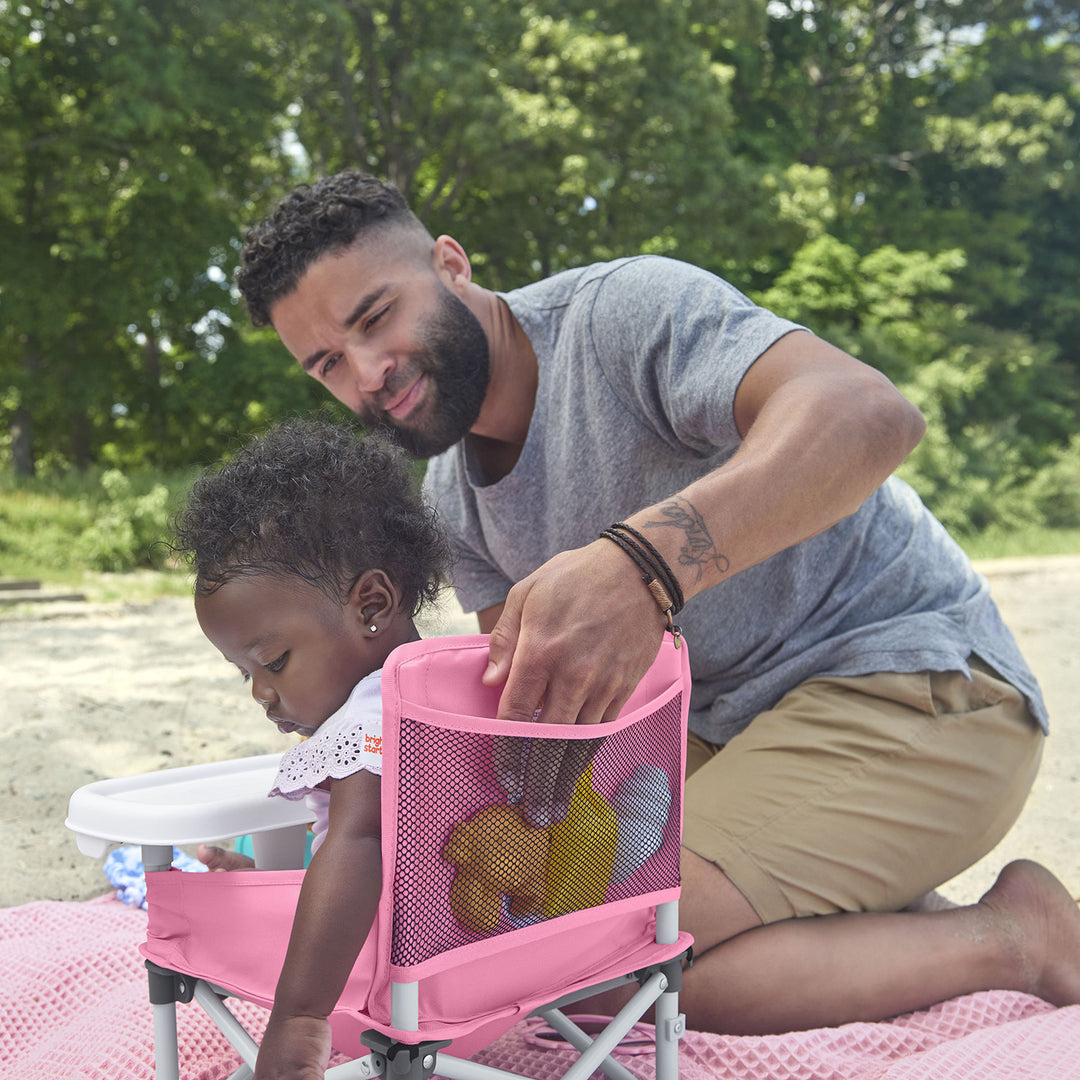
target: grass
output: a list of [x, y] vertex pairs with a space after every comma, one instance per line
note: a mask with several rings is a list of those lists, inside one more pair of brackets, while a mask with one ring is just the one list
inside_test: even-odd
[[971, 559], [985, 559], [1080, 554], [1080, 528], [1071, 529], [1036, 527], [1023, 530], [1004, 532], [993, 531], [979, 536], [960, 538], [960, 542]]
[[[161, 596], [190, 594], [190, 584], [186, 571], [165, 565], [164, 549], [155, 547], [158, 538], [167, 536], [169, 511], [190, 483], [190, 473], [166, 477], [139, 475], [126, 480], [121, 490], [108, 491], [99, 472], [81, 476], [69, 473], [55, 479], [38, 479], [17, 484], [8, 477], [0, 480], [0, 579], [36, 580], [51, 591], [79, 591], [92, 601], [146, 600]], [[168, 497], [147, 498], [147, 492], [162, 485], [168, 489]], [[122, 556], [123, 571], [118, 572], [115, 565]], [[124, 551], [124, 540], [130, 540], [130, 549]]]
[[0, 580], [31, 580], [40, 582], [43, 591], [58, 592], [77, 592], [93, 603], [126, 602], [146, 602], [162, 597], [191, 595], [191, 580], [186, 571], [171, 569], [139, 569], [122, 572], [109, 572], [73, 569], [66, 570], [42, 569], [26, 563], [18, 564], [5, 560], [0, 566]]

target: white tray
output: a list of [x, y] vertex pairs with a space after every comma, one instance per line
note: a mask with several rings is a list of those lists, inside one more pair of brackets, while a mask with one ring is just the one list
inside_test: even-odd
[[75, 791], [70, 798], [66, 827], [74, 832], [80, 853], [93, 857], [103, 857], [112, 843], [160, 846], [211, 842], [309, 824], [315, 817], [303, 802], [267, 797], [278, 771], [280, 752], [265, 755], [176, 768], [94, 782]]

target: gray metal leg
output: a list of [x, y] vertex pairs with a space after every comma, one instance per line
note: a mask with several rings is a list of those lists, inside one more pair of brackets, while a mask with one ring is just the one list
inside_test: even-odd
[[253, 834], [252, 839], [254, 859], [257, 868], [261, 870], [303, 869], [308, 828], [306, 823]]
[[156, 845], [142, 844], [140, 852], [145, 872], [168, 871], [171, 867], [173, 856], [173, 845]]
[[[685, 1030], [685, 1017], [678, 1013], [678, 991], [681, 987], [681, 968], [669, 968], [670, 980], [665, 980], [665, 987], [654, 1005], [656, 1036], [656, 1080], [677, 1080], [679, 1072], [678, 1042]], [[657, 905], [655, 938], [658, 943], [673, 943], [678, 940], [678, 900]]]
[[418, 983], [414, 981], [406, 983], [391, 982], [391, 1025], [401, 1031], [419, 1031], [419, 1004]]
[[198, 979], [195, 985], [194, 997], [240, 1056], [245, 1065], [254, 1071], [258, 1052], [258, 1045], [217, 995], [208, 983]]
[[677, 1080], [679, 1072], [679, 1051], [678, 1042], [685, 1030], [685, 1017], [678, 1012], [678, 994], [675, 989], [661, 994], [655, 1005], [656, 1047], [656, 1080]]
[[176, 1008], [175, 1002], [153, 1005], [153, 1041], [155, 1064], [155, 1080], [179, 1080]]
[[655, 939], [657, 943], [666, 944], [674, 944], [678, 939], [679, 930], [678, 911], [678, 900], [673, 900], [656, 905]]
[[667, 977], [661, 972], [655, 972], [612, 1020], [605, 1030], [594, 1039], [592, 1043], [564, 1075], [562, 1080], [586, 1080], [613, 1050], [646, 1010], [660, 995], [667, 985]]
[[[179, 1080], [176, 1005], [175, 1000], [153, 1002], [153, 1039], [155, 1062], [155, 1080]], [[173, 845], [156, 845], [142, 844], [141, 855], [145, 873], [168, 870], [171, 866], [173, 855]], [[151, 990], [151, 999], [155, 995]]]
[[[576, 1050], [582, 1052], [592, 1044], [593, 1039], [557, 1008], [539, 1010], [539, 1015]], [[633, 1074], [621, 1063], [609, 1058], [599, 1064], [600, 1071], [611, 1080], [636, 1080]]]

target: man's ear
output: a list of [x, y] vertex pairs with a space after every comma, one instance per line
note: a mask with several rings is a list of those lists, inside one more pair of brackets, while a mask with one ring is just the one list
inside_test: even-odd
[[369, 632], [374, 633], [386, 627], [400, 606], [401, 600], [401, 592], [386, 572], [376, 568], [364, 572], [352, 586], [346, 604], [347, 611], [358, 619]]
[[443, 234], [436, 239], [433, 256], [434, 269], [444, 284], [459, 296], [471, 281], [471, 265], [467, 254], [462, 246], [450, 236]]

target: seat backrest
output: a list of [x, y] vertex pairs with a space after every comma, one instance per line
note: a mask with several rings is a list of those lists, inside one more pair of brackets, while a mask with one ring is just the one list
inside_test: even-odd
[[[689, 677], [686, 647], [676, 650], [667, 636], [652, 667], [616, 721], [579, 727], [510, 723], [494, 719], [499, 694], [479, 681], [487, 662], [487, 637], [469, 636], [415, 642], [396, 649], [383, 668], [383, 882], [378, 915], [332, 1019], [336, 1047], [354, 1055], [365, 1052], [360, 1034], [372, 1026], [395, 1038], [454, 1039], [454, 1051], [467, 1057], [537, 1006], [563, 994], [680, 954], [690, 939], [655, 944], [655, 904], [677, 898]], [[284, 955], [304, 871], [187, 874], [176, 871], [147, 874], [150, 919], [144, 956], [167, 968], [195, 975], [250, 1000], [269, 1005]], [[526, 833], [533, 866], [522, 869], [518, 851], [493, 886], [499, 896], [494, 922], [479, 924], [477, 910], [491, 913], [491, 904], [461, 905], [456, 893], [469, 892], [473, 878], [469, 852], [483, 861], [506, 837], [480, 832], [476, 815], [517, 818], [499, 763], [549, 739], [595, 751], [562, 827], [546, 830], [547, 849]], [[419, 1023], [411, 1030], [394, 1027], [394, 983], [418, 987]]]
[[[594, 909], [604, 905], [614, 916], [678, 896], [689, 677], [686, 651], [666, 636], [656, 660], [615, 722], [579, 726], [510, 723], [494, 719], [500, 690], [483, 686], [480, 677], [487, 664], [488, 638], [479, 635], [418, 641], [395, 650], [384, 668], [383, 925], [392, 927], [388, 959], [395, 980], [412, 981], [492, 952], [497, 936], [513, 934], [530, 947], [543, 938], [564, 957], [567, 928], [609, 916]], [[547, 830], [530, 828], [513, 803], [519, 792], [508, 777], [508, 764], [540, 751], [554, 761], [593, 761], [579, 778], [565, 820]]]

